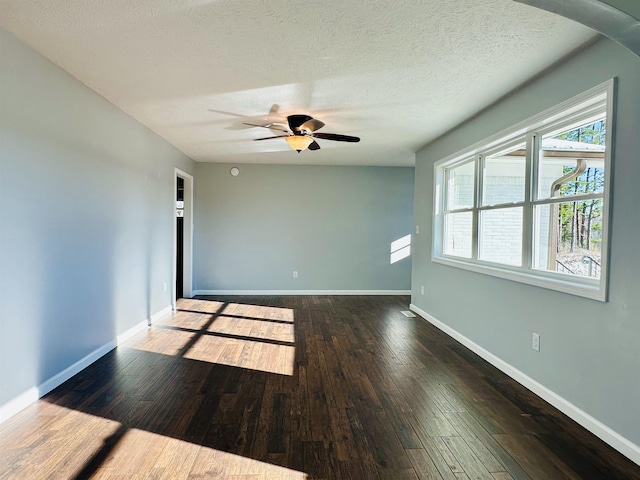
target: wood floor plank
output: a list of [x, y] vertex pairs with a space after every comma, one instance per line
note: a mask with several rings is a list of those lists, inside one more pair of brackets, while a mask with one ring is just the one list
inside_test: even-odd
[[505, 472], [493, 472], [492, 475], [493, 476], [495, 480], [513, 480], [513, 478], [509, 473]]
[[455, 473], [459, 473], [463, 471], [457, 461], [440, 438], [420, 437], [427, 454], [444, 480], [455, 480]]
[[386, 413], [391, 422], [395, 433], [398, 437], [404, 449], [416, 449], [421, 447], [420, 441], [408, 418], [412, 413], [411, 408], [399, 391], [394, 392], [390, 391], [382, 391], [379, 395]]
[[438, 470], [432, 459], [424, 449], [412, 449], [407, 451], [407, 453], [419, 479], [422, 480], [442, 480], [443, 477]]
[[640, 480], [640, 468], [569, 419], [424, 320], [403, 316], [410, 298], [401, 296], [216, 296], [178, 300], [178, 310], [108, 354], [0, 426], [0, 479], [36, 480], [53, 478], [168, 479], [276, 480], [281, 479], [541, 480], [572, 479]]
[[459, 414], [454, 414], [450, 413], [445, 415], [448, 420], [455, 428], [463, 441], [472, 449], [473, 453], [487, 470], [492, 473], [505, 471], [505, 467], [499, 461], [484, 444], [483, 440], [478, 437], [459, 416]]
[[495, 438], [514, 459], [523, 466], [523, 467], [532, 478], [546, 478], [550, 480], [563, 479], [567, 479], [575, 480], [580, 478], [575, 472], [571, 472], [567, 466], [550, 451], [543, 447], [534, 437], [523, 434], [516, 434], [508, 435], [505, 434], [501, 435], [495, 435]]
[[[469, 430], [492, 456], [497, 459], [507, 472], [516, 480], [531, 480], [531, 478], [523, 469], [520, 465], [495, 439], [485, 428], [485, 424], [481, 424], [471, 412], [464, 412], [457, 414], [459, 419], [463, 421]], [[461, 424], [456, 424], [456, 428], [463, 428]]]
[[329, 410], [332, 435], [334, 439], [337, 459], [340, 463], [358, 459], [358, 450], [345, 408], [333, 408]]
[[328, 478], [329, 474], [326, 448], [323, 442], [319, 441], [306, 441], [302, 443], [303, 464], [304, 470], [311, 478]]
[[469, 447], [462, 437], [443, 437], [442, 440], [447, 446], [462, 468], [465, 473], [472, 478], [480, 480], [493, 480], [490, 472]]

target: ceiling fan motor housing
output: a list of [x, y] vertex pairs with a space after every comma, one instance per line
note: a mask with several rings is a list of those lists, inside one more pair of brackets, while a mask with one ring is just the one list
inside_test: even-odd
[[305, 114], [295, 114], [293, 115], [288, 115], [287, 119], [289, 126], [292, 132], [296, 133], [304, 123], [308, 121], [314, 119], [310, 116]]
[[315, 138], [344, 142], [359, 142], [361, 138], [352, 136], [330, 133], [321, 133], [316, 131], [325, 126], [324, 122], [305, 114], [294, 114], [287, 117], [289, 129], [287, 130], [277, 128], [274, 124], [264, 125], [246, 124], [253, 126], [267, 128], [273, 128], [284, 131], [287, 135], [279, 135], [270, 137], [254, 139], [259, 141], [277, 138], [285, 138], [290, 147], [299, 153], [304, 150], [319, 150], [320, 146], [315, 140]]

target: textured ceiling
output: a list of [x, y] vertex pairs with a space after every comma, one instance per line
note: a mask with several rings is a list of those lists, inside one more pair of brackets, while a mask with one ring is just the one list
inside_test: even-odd
[[[508, 0], [297, 0], [0, 0], [0, 25], [194, 159], [202, 162], [373, 165], [414, 165], [413, 152], [594, 37], [592, 30], [559, 16]], [[324, 132], [361, 136], [360, 144], [320, 141], [321, 151], [296, 153], [281, 139], [253, 142], [254, 138], [271, 135], [268, 129], [242, 127], [242, 121], [258, 123], [283, 122], [290, 113], [307, 113], [325, 122]], [[275, 104], [278, 114], [268, 115]]]

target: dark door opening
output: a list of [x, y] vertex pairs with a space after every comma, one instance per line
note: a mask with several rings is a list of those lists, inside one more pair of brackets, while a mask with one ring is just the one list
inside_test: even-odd
[[176, 216], [176, 289], [176, 298], [183, 298], [183, 285], [184, 241], [184, 179], [177, 176], [177, 181]]

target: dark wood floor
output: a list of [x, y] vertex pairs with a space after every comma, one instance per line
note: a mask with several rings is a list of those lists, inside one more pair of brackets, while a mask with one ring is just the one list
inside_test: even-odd
[[495, 480], [518, 479], [640, 479], [640, 468], [494, 368], [420, 318], [405, 318], [400, 310], [408, 310], [409, 297], [306, 297], [213, 297], [179, 301], [179, 312], [119, 347], [27, 409], [0, 426], [0, 478], [43, 479], [57, 478], [180, 479], [191, 478], [256, 479], [480, 479]]

